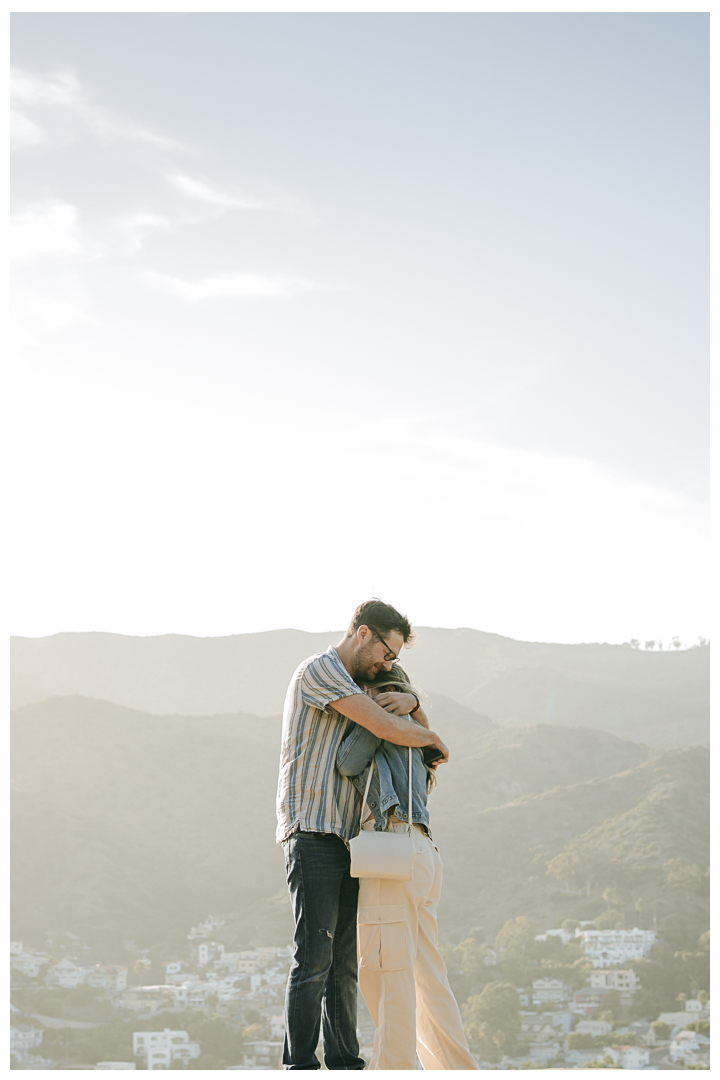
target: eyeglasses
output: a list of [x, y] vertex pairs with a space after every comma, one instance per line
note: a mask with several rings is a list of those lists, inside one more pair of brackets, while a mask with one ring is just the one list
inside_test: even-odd
[[387, 651], [384, 657], [384, 662], [396, 662], [398, 659], [398, 655], [392, 651], [376, 629], [370, 626], [369, 627], [384, 646]]

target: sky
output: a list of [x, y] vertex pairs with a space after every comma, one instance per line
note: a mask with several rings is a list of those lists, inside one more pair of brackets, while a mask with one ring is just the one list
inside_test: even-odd
[[12, 19], [14, 356], [11, 440], [14, 462], [12, 632], [35, 637], [68, 630], [219, 635], [292, 627], [321, 631], [345, 626], [356, 604], [374, 594], [397, 606], [419, 625], [470, 627], [530, 641], [683, 640], [687, 645], [708, 634], [708, 16], [702, 14], [15, 14]]

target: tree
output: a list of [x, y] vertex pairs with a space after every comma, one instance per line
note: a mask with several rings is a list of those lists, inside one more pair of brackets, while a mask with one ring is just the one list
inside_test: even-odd
[[639, 928], [642, 929], [643, 927], [643, 913], [645, 908], [645, 904], [642, 898], [638, 898], [634, 905], [635, 909], [638, 913]]
[[685, 1026], [685, 1030], [692, 1031], [710, 1038], [710, 1021], [701, 1019], [692, 1021]]
[[670, 1039], [672, 1032], [672, 1026], [663, 1021], [659, 1020], [654, 1020], [650, 1026], [656, 1040], [665, 1041]]
[[519, 1013], [519, 998], [515, 987], [510, 983], [493, 982], [487, 985], [480, 994], [470, 997], [463, 1007], [463, 1014], [466, 1032], [470, 1040], [488, 1051], [497, 1050], [512, 1053], [516, 1047], [521, 1027], [521, 1021]]
[[644, 644], [646, 650], [654, 650], [656, 644], [656, 640], [646, 640]]
[[662, 868], [667, 874], [665, 885], [667, 889], [681, 895], [687, 903], [692, 897], [698, 893], [703, 882], [703, 872], [698, 866], [676, 858], [665, 863]]
[[590, 1049], [594, 1048], [597, 1044], [594, 1036], [588, 1033], [580, 1032], [570, 1032], [567, 1036], [567, 1045], [570, 1050]]
[[496, 937], [496, 946], [510, 948], [524, 948], [534, 941], [535, 929], [529, 919], [523, 915], [506, 921]]

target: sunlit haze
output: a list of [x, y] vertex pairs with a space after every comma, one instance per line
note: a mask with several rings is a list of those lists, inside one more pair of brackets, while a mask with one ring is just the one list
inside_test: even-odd
[[708, 17], [702, 14], [340, 15], [23, 14], [13, 17], [15, 385], [12, 437], [16, 481], [11, 630], [23, 636], [96, 629], [131, 634], [222, 635], [289, 627], [320, 631], [344, 626], [358, 601], [380, 595], [422, 626], [470, 627], [533, 641], [695, 640], [708, 633], [707, 438]]

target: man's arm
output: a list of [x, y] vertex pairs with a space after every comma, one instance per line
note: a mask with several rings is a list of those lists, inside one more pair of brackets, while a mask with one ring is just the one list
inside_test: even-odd
[[412, 719], [425, 728], [429, 730], [429, 721], [421, 706], [417, 702], [417, 698], [414, 693], [396, 692], [389, 691], [378, 694], [372, 699], [387, 711], [399, 716], [410, 714], [412, 709]]
[[370, 731], [379, 738], [398, 745], [419, 747], [430, 746], [438, 748], [443, 754], [442, 761], [449, 761], [449, 750], [436, 733], [420, 725], [388, 712], [377, 704], [365, 694], [354, 694], [329, 703], [332, 708]]

